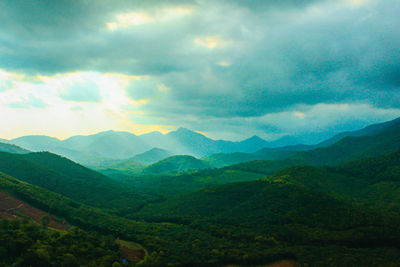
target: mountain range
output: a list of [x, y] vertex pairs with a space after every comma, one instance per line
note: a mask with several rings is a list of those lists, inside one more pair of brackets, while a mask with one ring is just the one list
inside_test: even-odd
[[239, 142], [216, 140], [211, 139], [203, 135], [184, 128], [179, 129], [164, 135], [158, 132], [153, 132], [137, 136], [128, 132], [108, 131], [86, 136], [73, 136], [64, 140], [46, 136], [35, 135], [19, 137], [5, 142], [19, 146], [32, 151], [47, 151], [64, 156], [81, 163], [91, 165], [101, 160], [122, 159], [130, 158], [155, 148], [166, 150], [173, 155], [189, 155], [201, 157], [215, 153], [248, 152], [254, 152], [263, 147], [267, 146], [268, 142], [256, 136], [250, 138]]
[[211, 139], [202, 134], [183, 128], [164, 134], [158, 132], [136, 135], [128, 132], [108, 131], [86, 136], [79, 135], [62, 140], [52, 137], [36, 135], [24, 136], [10, 140], [3, 140], [3, 142], [16, 145], [26, 150], [33, 151], [48, 151], [68, 158], [85, 165], [96, 166], [100, 164], [113, 162], [113, 160], [125, 160], [129, 159], [137, 163], [148, 165], [169, 156], [178, 155], [188, 155], [204, 159], [214, 166], [220, 167], [241, 162], [260, 159], [265, 160], [273, 160], [285, 158], [293, 154], [293, 151], [303, 151], [327, 147], [346, 137], [370, 136], [378, 133], [389, 127], [395, 127], [400, 124], [400, 118], [392, 121], [371, 125], [360, 130], [341, 133], [320, 143], [313, 145], [304, 145], [300, 144], [290, 145], [284, 145], [293, 143], [293, 138], [285, 137], [273, 142], [268, 142], [257, 135], [239, 142]]

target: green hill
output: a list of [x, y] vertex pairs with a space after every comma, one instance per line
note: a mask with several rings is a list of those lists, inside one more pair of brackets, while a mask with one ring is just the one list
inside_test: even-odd
[[137, 162], [142, 164], [147, 165], [153, 164], [159, 161], [168, 157], [172, 156], [172, 153], [166, 150], [158, 148], [153, 148], [153, 149], [137, 155], [132, 158], [132, 161]]
[[215, 154], [202, 158], [206, 162], [215, 167], [223, 167], [235, 164], [257, 160], [278, 160], [285, 159], [297, 153], [297, 151], [276, 151], [272, 149], [266, 148], [254, 153], [242, 153], [238, 152], [234, 153], [223, 153]]
[[264, 178], [266, 176], [262, 174], [237, 170], [225, 169], [203, 169], [177, 173], [149, 174], [143, 174], [131, 176], [123, 173], [110, 172], [108, 173], [129, 187], [134, 187], [146, 194], [153, 194], [167, 196], [191, 192], [207, 187], [241, 181], [251, 181]]
[[0, 171], [7, 174], [32, 184], [37, 185], [66, 196], [78, 201], [92, 205], [107, 208], [112, 208], [116, 210], [133, 210], [138, 208], [145, 202], [145, 198], [136, 193], [134, 189], [126, 188], [120, 184], [105, 176], [75, 163], [65, 158], [46, 152], [38, 152], [36, 153], [22, 154], [0, 153]]
[[110, 177], [116, 177], [117, 179], [121, 179], [121, 177], [130, 176], [134, 176], [142, 172], [143, 170], [146, 166], [143, 164], [137, 162], [132, 159], [127, 160], [106, 161], [95, 166], [88, 166], [103, 174]]
[[191, 170], [195, 169], [196, 170], [210, 168], [211, 166], [207, 163], [194, 157], [186, 155], [180, 155], [176, 156], [172, 156], [157, 162], [149, 166], [142, 171], [145, 173], [159, 173], [174, 172]]
[[108, 176], [112, 177], [116, 177], [119, 179], [126, 176], [132, 176], [137, 175], [142, 173], [146, 166], [146, 165], [153, 164], [172, 155], [171, 153], [165, 150], [157, 148], [152, 149], [129, 159], [121, 160], [111, 160], [99, 162], [97, 164], [89, 165], [88, 166]]
[[395, 212], [400, 215], [400, 150], [376, 157], [359, 160], [347, 163], [339, 166], [318, 168], [301, 166], [288, 168], [277, 173], [268, 179], [271, 181], [279, 181], [292, 184], [302, 185], [317, 191], [328, 193], [338, 198], [374, 207], [380, 210], [384, 209], [388, 212]]
[[29, 153], [30, 151], [27, 150], [15, 145], [3, 143], [0, 142], [0, 152], [5, 152], [21, 154]]
[[[257, 207], [256, 201], [251, 200], [258, 194], [267, 190], [269, 194], [263, 193], [259, 196], [265, 200], [259, 201], [267, 205], [258, 211], [265, 210], [266, 214], [260, 214], [260, 216], [267, 216], [266, 208], [272, 208], [269, 197], [279, 194], [283, 197], [287, 192], [286, 201], [290, 200], [298, 190], [299, 194], [311, 197], [321, 197], [322, 202], [329, 199], [338, 204], [356, 205], [361, 203], [380, 210], [384, 208], [400, 215], [400, 149], [394, 152], [376, 157], [354, 161], [335, 167], [322, 167], [300, 166], [289, 167], [261, 180], [255, 181], [228, 184], [221, 186], [206, 189], [190, 194], [175, 197], [163, 203], [148, 206], [141, 211], [143, 215], [149, 207], [154, 207], [150, 210], [158, 209], [163, 216], [198, 218], [198, 219], [210, 216], [215, 216], [223, 218], [230, 218], [235, 217], [234, 213], [228, 216], [224, 212], [234, 209], [237, 204], [242, 208], [245, 202], [250, 204], [245, 206], [241, 213], [246, 213], [242, 218], [248, 218], [253, 212], [251, 206]], [[289, 205], [284, 209], [290, 209], [298, 205], [303, 208], [308, 205], [313, 209], [312, 205], [318, 206], [320, 203], [305, 201], [301, 204]], [[263, 165], [254, 166], [256, 162], [242, 163], [243, 171], [246, 165], [250, 165], [249, 169], [256, 170], [261, 173]], [[281, 189], [284, 194], [278, 193]], [[320, 209], [316, 206], [315, 210]], [[152, 216], [156, 216], [154, 212]]]
[[299, 153], [292, 157], [292, 159], [303, 161], [309, 164], [318, 165], [332, 165], [344, 163], [344, 162], [383, 154], [395, 150], [400, 147], [400, 123], [395, 123], [387, 127], [376, 135], [355, 137], [347, 137], [337, 142], [330, 146], [316, 149]]

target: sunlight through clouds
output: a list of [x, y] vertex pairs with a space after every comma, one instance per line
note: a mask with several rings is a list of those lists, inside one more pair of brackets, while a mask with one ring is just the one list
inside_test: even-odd
[[131, 12], [129, 13], [117, 15], [116, 20], [115, 22], [108, 22], [107, 24], [107, 28], [112, 31], [113, 31], [119, 28], [125, 28], [142, 24], [152, 22], [153, 20], [148, 14], [144, 13]]
[[231, 64], [229, 62], [225, 61], [221, 61], [216, 64], [223, 67], [229, 67]]
[[212, 49], [223, 46], [224, 44], [224, 42], [217, 36], [206, 36], [204, 37], [199, 37], [194, 39], [194, 43], [200, 46], [202, 46], [208, 48], [208, 49]]
[[164, 22], [170, 20], [176, 19], [189, 14], [193, 13], [193, 8], [176, 6], [177, 7], [169, 7], [158, 9], [157, 8], [153, 14], [142, 12], [131, 12], [118, 14], [115, 19], [115, 21], [107, 22], [106, 25], [109, 31], [114, 31], [120, 29], [136, 26], [143, 24]]

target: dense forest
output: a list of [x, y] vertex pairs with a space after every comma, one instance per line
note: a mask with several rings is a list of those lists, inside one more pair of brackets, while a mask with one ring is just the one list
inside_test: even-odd
[[94, 232], [88, 233], [78, 228], [74, 227], [65, 232], [48, 229], [45, 225], [41, 226], [33, 224], [26, 220], [22, 221], [16, 220], [0, 220], [0, 266], [18, 266], [22, 267], [29, 266], [35, 267], [58, 266], [74, 267], [75, 266], [111, 266], [115, 267], [125, 265], [126, 261], [121, 254], [119, 247], [112, 236], [102, 236]]

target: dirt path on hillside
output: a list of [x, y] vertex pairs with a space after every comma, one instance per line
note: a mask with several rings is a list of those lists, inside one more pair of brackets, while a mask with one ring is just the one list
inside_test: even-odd
[[0, 190], [0, 219], [21, 219], [25, 216], [33, 219], [36, 223], [41, 224], [41, 218], [45, 216], [49, 216], [50, 220], [48, 227], [54, 228], [60, 230], [67, 230], [67, 224], [55, 218], [46, 212], [38, 209], [25, 202], [18, 199], [5, 192]]

